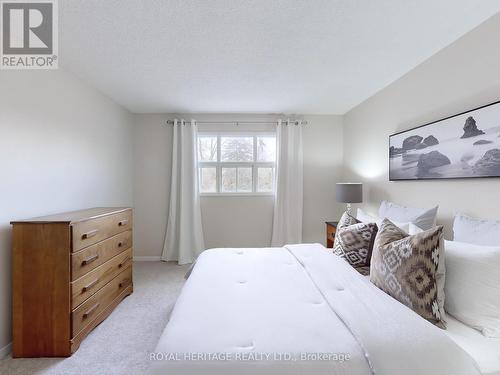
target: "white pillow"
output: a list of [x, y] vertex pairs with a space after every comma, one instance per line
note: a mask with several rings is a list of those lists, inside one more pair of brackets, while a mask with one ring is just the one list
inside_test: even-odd
[[438, 206], [429, 209], [415, 208], [408, 207], [399, 205], [392, 202], [382, 201], [379, 210], [379, 216], [383, 218], [387, 218], [392, 221], [403, 222], [411, 222], [424, 230], [430, 229], [436, 226], [436, 219]]
[[448, 313], [464, 323], [480, 331], [487, 337], [500, 337], [500, 246], [493, 247], [470, 244], [454, 241], [445, 241], [446, 273], [445, 291], [446, 295], [445, 308]]
[[408, 229], [407, 233], [410, 235], [412, 235], [423, 232], [424, 230], [419, 227], [413, 223], [409, 222], [411, 223], [408, 223]]
[[358, 208], [356, 218], [363, 223], [376, 223], [379, 228], [382, 220], [382, 219], [375, 215], [370, 214], [365, 212], [365, 211], [360, 208]]
[[[383, 218], [377, 216], [366, 212], [360, 208], [358, 208], [356, 218], [363, 223], [376, 223], [379, 228], [383, 220]], [[398, 227], [403, 230], [410, 235], [418, 233], [422, 231], [419, 227], [409, 222], [399, 222], [391, 221]]]
[[454, 237], [454, 241], [469, 243], [478, 245], [491, 246], [500, 246], [500, 221], [493, 221], [474, 218], [461, 213], [455, 215], [453, 227]]

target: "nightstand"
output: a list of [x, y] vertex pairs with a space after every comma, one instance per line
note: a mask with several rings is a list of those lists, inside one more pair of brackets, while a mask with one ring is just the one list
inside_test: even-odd
[[326, 243], [327, 243], [326, 247], [329, 248], [333, 248], [335, 238], [336, 230], [338, 224], [338, 220], [333, 222], [325, 222], [326, 226]]

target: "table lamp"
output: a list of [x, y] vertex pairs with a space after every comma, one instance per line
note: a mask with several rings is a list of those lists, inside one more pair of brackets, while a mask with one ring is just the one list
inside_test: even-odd
[[362, 183], [336, 183], [336, 201], [340, 203], [347, 203], [347, 213], [351, 215], [351, 203], [362, 203]]

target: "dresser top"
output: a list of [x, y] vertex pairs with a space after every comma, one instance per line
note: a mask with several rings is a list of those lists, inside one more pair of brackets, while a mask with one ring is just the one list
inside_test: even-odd
[[94, 208], [86, 209], [82, 210], [74, 211], [39, 217], [23, 220], [16, 220], [11, 222], [11, 224], [30, 223], [74, 223], [84, 221], [125, 211], [132, 209], [128, 207], [96, 207]]

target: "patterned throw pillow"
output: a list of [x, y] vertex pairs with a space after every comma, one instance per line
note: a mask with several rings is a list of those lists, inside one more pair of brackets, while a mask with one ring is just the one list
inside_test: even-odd
[[372, 258], [370, 272], [370, 279], [373, 284], [432, 323], [441, 328], [445, 328], [439, 309], [436, 277], [439, 261], [440, 247], [443, 235], [443, 227], [439, 226], [414, 235], [409, 235], [386, 218], [382, 223], [376, 238]]
[[371, 255], [376, 234], [378, 229], [376, 223], [362, 223], [345, 212], [337, 226], [333, 250], [335, 254], [343, 258], [362, 274], [368, 274], [367, 268], [370, 264]]

